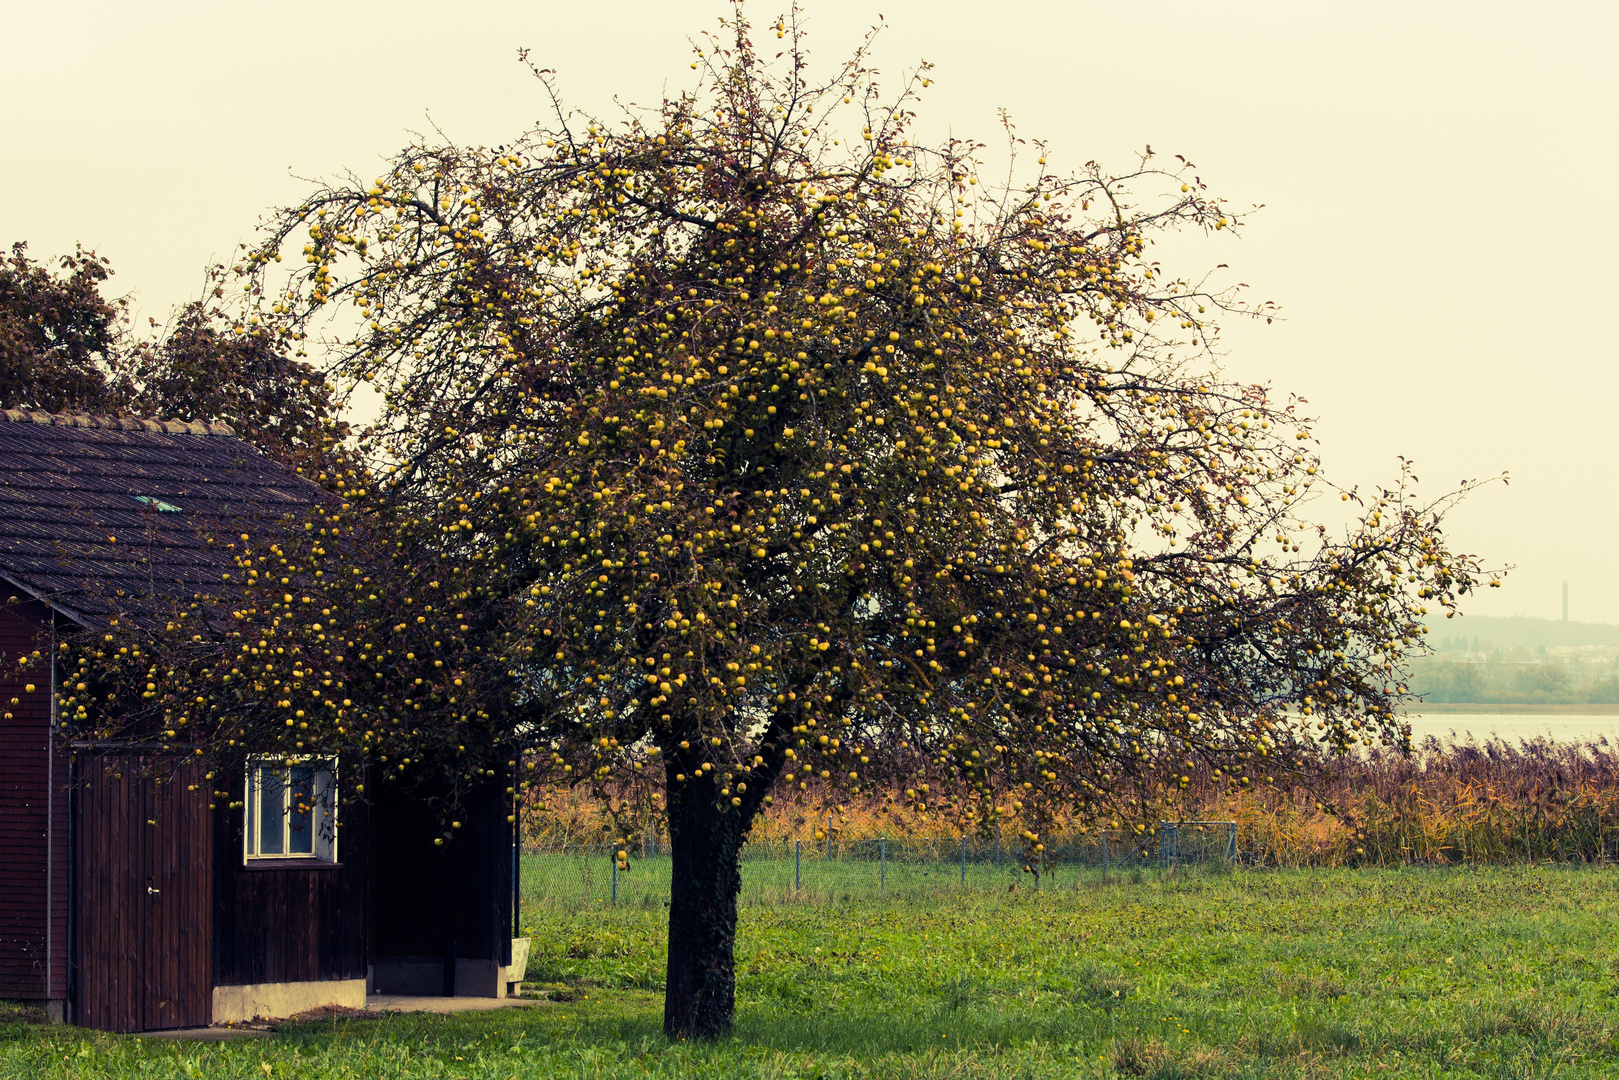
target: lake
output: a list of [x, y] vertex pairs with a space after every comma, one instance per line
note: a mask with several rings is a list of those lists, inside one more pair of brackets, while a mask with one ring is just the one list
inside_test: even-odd
[[1444, 740], [1453, 733], [1465, 739], [1469, 736], [1480, 742], [1495, 737], [1511, 742], [1534, 737], [1549, 737], [1558, 741], [1586, 741], [1605, 736], [1612, 744], [1619, 745], [1619, 715], [1569, 712], [1468, 712], [1446, 711], [1415, 711], [1404, 714], [1402, 718], [1411, 724], [1414, 743], [1430, 735]]

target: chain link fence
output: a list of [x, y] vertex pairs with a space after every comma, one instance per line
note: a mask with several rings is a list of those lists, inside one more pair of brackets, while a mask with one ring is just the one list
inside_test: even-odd
[[[841, 839], [835, 834], [819, 840], [772, 840], [747, 843], [741, 854], [742, 904], [828, 903], [875, 899], [914, 899], [944, 892], [1075, 888], [1085, 884], [1140, 884], [1149, 875], [1196, 871], [1223, 872], [1242, 862], [1235, 822], [1166, 822], [1154, 833], [1128, 836], [1116, 831], [1052, 837], [1036, 853], [999, 837]], [[653, 834], [631, 850], [628, 870], [620, 869], [612, 843], [571, 844], [559, 850], [525, 851], [522, 860], [523, 903], [570, 910], [605, 905], [663, 906], [669, 897], [670, 863], [666, 846]]]

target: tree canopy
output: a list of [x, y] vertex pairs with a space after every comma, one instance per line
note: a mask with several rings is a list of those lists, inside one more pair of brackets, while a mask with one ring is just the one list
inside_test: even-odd
[[180, 306], [170, 324], [150, 339], [138, 339], [128, 327], [126, 300], [102, 296], [103, 284], [113, 275], [110, 259], [81, 249], [59, 260], [60, 274], [28, 257], [25, 243], [17, 242], [8, 260], [0, 261], [0, 408], [22, 408], [58, 413], [120, 414], [226, 423], [252, 444], [301, 468], [337, 467], [348, 431], [332, 386], [310, 363], [296, 359], [280, 339], [235, 332], [221, 305], [223, 267], [211, 268], [205, 298]]
[[349, 430], [333, 388], [322, 373], [306, 361], [295, 359], [286, 345], [273, 338], [237, 332], [221, 308], [216, 294], [204, 300], [182, 305], [160, 339], [130, 348], [120, 362], [118, 387], [125, 409], [142, 416], [174, 416], [229, 424], [245, 441], [312, 474], [340, 467]]
[[[1439, 523], [1452, 498], [1418, 502], [1409, 477], [1365, 495], [1327, 485], [1299, 403], [1221, 378], [1213, 359], [1217, 317], [1268, 317], [1270, 310], [1153, 258], [1165, 233], [1241, 227], [1188, 161], [1146, 155], [1122, 175], [1093, 164], [1065, 173], [1007, 128], [1011, 180], [990, 180], [982, 143], [918, 139], [915, 110], [932, 79], [924, 65], [884, 97], [863, 48], [826, 76], [812, 76], [797, 25], [783, 20], [762, 33], [788, 42], [773, 56], [740, 12], [699, 44], [693, 91], [607, 121], [567, 110], [542, 71], [555, 119], [494, 149], [418, 139], [374, 178], [332, 182], [276, 216], [237, 272], [248, 306], [235, 321], [238, 339], [309, 358], [345, 387], [370, 387], [381, 409], [355, 446], [364, 461], [319, 475], [343, 499], [273, 546], [244, 536], [236, 581], [127, 669], [172, 736], [183, 716], [209, 751], [364, 749], [382, 775], [482, 783], [522, 759], [524, 786], [588, 784], [614, 809], [646, 794], [666, 805], [675, 860], [666, 1023], [671, 1034], [713, 1034], [730, 1026], [738, 846], [772, 799], [877, 792], [950, 817], [966, 829], [1015, 820], [1037, 865], [1043, 832], [1059, 817], [1143, 827], [1142, 779], [1198, 760], [1235, 786], [1258, 784], [1359, 744], [1405, 742], [1395, 709], [1427, 616], [1483, 581], [1475, 560], [1448, 550]], [[1354, 522], [1342, 532], [1308, 516], [1316, 498], [1352, 503]]]
[[123, 330], [124, 310], [121, 301], [105, 299], [99, 290], [112, 272], [106, 259], [81, 249], [59, 260], [60, 275], [47, 265], [29, 259], [25, 243], [16, 242], [9, 258], [0, 259], [0, 408], [28, 408], [52, 411], [108, 411], [115, 406], [108, 380]]

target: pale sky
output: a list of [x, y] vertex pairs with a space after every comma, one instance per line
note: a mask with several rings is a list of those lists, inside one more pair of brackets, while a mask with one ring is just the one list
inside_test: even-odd
[[[920, 131], [997, 139], [996, 109], [1009, 109], [1024, 136], [1047, 138], [1055, 167], [1095, 159], [1123, 171], [1142, 145], [1185, 156], [1236, 206], [1265, 204], [1241, 237], [1177, 244], [1169, 268], [1189, 273], [1222, 262], [1285, 315], [1277, 324], [1226, 327], [1226, 374], [1308, 397], [1331, 477], [1341, 484], [1391, 482], [1399, 454], [1414, 459], [1427, 494], [1509, 469], [1512, 485], [1480, 491], [1450, 522], [1454, 545], [1518, 567], [1506, 584], [1467, 605], [1468, 613], [1559, 616], [1561, 581], [1569, 580], [1571, 619], [1619, 623], [1619, 578], [1607, 554], [1619, 512], [1605, 485], [1615, 461], [1615, 332], [1606, 326], [1619, 298], [1619, 219], [1602, 193], [1619, 178], [1619, 5], [1608, 3], [1062, 3], [808, 0], [812, 53], [828, 68], [883, 13], [876, 63], [891, 85], [920, 58], [937, 64]], [[570, 103], [609, 114], [613, 98], [650, 104], [691, 84], [688, 40], [728, 9], [708, 0], [427, 4], [411, 0], [235, 4], [147, 0], [143, 2], [3, 2], [5, 106], [0, 112], [0, 242], [27, 239], [36, 258], [90, 246], [114, 260], [113, 292], [129, 294], [142, 322], [196, 295], [208, 260], [228, 257], [269, 207], [298, 200], [313, 178], [352, 168], [363, 175], [430, 123], [459, 143], [503, 143], [545, 114], [545, 102], [514, 56], [519, 45], [556, 73]], [[749, 12], [762, 25], [781, 8], [759, 2]]]

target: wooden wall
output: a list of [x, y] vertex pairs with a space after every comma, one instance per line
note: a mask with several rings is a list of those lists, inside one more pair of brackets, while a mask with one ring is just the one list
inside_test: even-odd
[[215, 829], [213, 970], [216, 985], [248, 985], [262, 983], [365, 978], [368, 960], [366, 919], [370, 876], [370, 807], [351, 792], [361, 773], [352, 763], [343, 762], [339, 770], [338, 847], [339, 863], [268, 869], [243, 865], [244, 810], [219, 810]]
[[405, 793], [383, 787], [377, 794], [374, 810], [373, 957], [443, 958], [450, 937], [455, 939], [458, 959], [510, 962], [512, 827], [505, 821], [508, 811], [501, 781], [473, 793], [459, 813], [465, 817], [453, 840], [438, 848], [432, 842], [446, 827], [419, 792]]
[[75, 760], [76, 978], [75, 1022], [83, 1026], [122, 1032], [205, 1026], [211, 1021], [212, 991], [209, 960], [209, 906], [212, 821], [205, 804], [207, 784], [197, 766], [150, 761], [133, 755], [80, 753]]
[[[69, 822], [67, 757], [53, 748], [51, 725], [51, 612], [38, 602], [6, 602], [8, 587], [0, 582], [0, 998], [59, 999], [67, 998], [69, 885], [68, 880]], [[19, 676], [16, 663], [38, 649], [46, 663]], [[31, 682], [36, 688], [30, 695], [24, 687]]]

